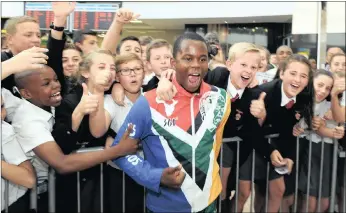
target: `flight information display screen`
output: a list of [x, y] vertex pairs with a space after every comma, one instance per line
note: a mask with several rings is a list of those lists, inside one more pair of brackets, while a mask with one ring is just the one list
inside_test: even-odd
[[[121, 7], [121, 2], [107, 2], [103, 3], [99, 2], [93, 3], [77, 3], [74, 13], [68, 18], [73, 20], [73, 25], [71, 30], [83, 30], [87, 29], [104, 31], [102, 30], [108, 30], [113, 20], [115, 12]], [[50, 2], [25, 2], [25, 11], [26, 15], [36, 18], [38, 21], [41, 29], [49, 29], [51, 23], [53, 22], [54, 16]], [[70, 21], [68, 20], [65, 28], [70, 30], [71, 26], [69, 25]]]

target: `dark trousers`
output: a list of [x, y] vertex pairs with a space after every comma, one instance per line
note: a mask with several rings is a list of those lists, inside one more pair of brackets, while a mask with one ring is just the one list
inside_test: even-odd
[[[25, 194], [16, 201], [13, 203], [8, 207], [8, 212], [11, 213], [29, 213], [30, 211], [30, 190], [28, 190]], [[5, 213], [5, 210], [4, 210], [0, 213]]]
[[49, 209], [48, 202], [48, 191], [41, 194], [38, 194], [37, 197], [37, 212], [40, 213], [47, 213]]
[[[99, 165], [84, 171], [80, 172], [80, 208], [81, 212], [85, 213], [92, 212], [100, 212], [101, 208], [101, 188], [100, 167]], [[56, 183], [56, 212], [60, 213], [73, 212], [77, 212], [78, 208], [77, 189], [77, 173], [72, 173], [74, 174], [62, 175], [57, 174]], [[104, 212], [108, 212], [106, 208], [108, 202], [108, 198], [105, 192], [109, 187], [107, 184], [107, 182], [104, 174], [103, 197]], [[108, 172], [105, 171], [106, 164], [103, 165], [105, 175]]]

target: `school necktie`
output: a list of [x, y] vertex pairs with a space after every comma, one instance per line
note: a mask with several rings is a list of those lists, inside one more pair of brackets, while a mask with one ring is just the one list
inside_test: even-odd
[[295, 103], [294, 100], [290, 100], [285, 106], [287, 109], [291, 109]]
[[237, 93], [236, 96], [231, 99], [231, 102], [235, 102], [239, 97], [239, 95]]

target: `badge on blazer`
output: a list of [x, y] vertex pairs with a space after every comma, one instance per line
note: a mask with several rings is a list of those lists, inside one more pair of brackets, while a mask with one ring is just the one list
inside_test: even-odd
[[237, 114], [236, 112], [235, 118], [237, 121], [240, 120], [243, 113], [243, 112], [237, 109], [236, 108]]
[[296, 111], [296, 112], [295, 116], [296, 120], [300, 120], [301, 116], [299, 111]]

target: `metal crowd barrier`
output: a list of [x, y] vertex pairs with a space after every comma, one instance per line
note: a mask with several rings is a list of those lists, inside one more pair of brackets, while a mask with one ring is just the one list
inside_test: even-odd
[[[234, 137], [232, 138], [225, 138], [223, 139], [223, 143], [237, 143], [237, 149], [236, 158], [237, 156], [236, 163], [236, 177], [235, 202], [235, 207], [236, 211], [238, 209], [239, 189], [239, 174], [240, 170], [239, 163], [239, 152], [240, 142], [242, 142], [242, 139], [238, 137]], [[253, 149], [252, 153], [252, 157], [251, 180], [252, 184], [251, 185], [252, 192], [254, 192], [253, 187], [255, 172], [255, 152]], [[271, 139], [280, 136], [277, 134], [270, 134], [272, 135], [267, 135], [266, 138], [268, 139], [269, 143], [271, 143]], [[221, 148], [220, 156], [220, 160], [219, 164], [221, 168], [223, 167], [223, 160], [222, 162], [223, 156], [223, 148]], [[250, 197], [250, 207], [252, 213], [253, 205], [253, 196], [254, 196], [251, 192]], [[221, 195], [219, 198], [219, 207], [218, 209], [220, 213], [222, 208], [221, 205]], [[267, 166], [267, 178], [270, 176], [269, 175], [269, 163]], [[220, 170], [220, 175], [222, 178], [222, 169], [221, 169]], [[267, 203], [266, 205], [266, 213], [267, 211]], [[269, 187], [266, 187], [267, 191]], [[268, 195], [268, 191], [265, 193]], [[268, 179], [267, 180], [267, 184], [268, 183]]]
[[[100, 164], [100, 212], [102, 213], [104, 212], [103, 193], [104, 188], [103, 187], [104, 184], [103, 179], [103, 164]], [[78, 213], [81, 212], [81, 205], [80, 186], [80, 172], [77, 172], [77, 211]], [[101, 151], [105, 148], [103, 147], [92, 147], [90, 148], [82, 148], [76, 151], [76, 153], [83, 153], [90, 152]]]
[[[345, 150], [339, 150], [339, 145], [337, 140], [334, 140], [333, 147], [333, 155], [331, 188], [331, 192], [329, 208], [329, 212], [334, 213], [335, 208], [337, 173], [337, 169], [338, 157], [339, 157], [345, 160]], [[239, 146], [242, 140], [242, 139], [238, 137], [228, 138], [223, 139], [223, 143], [237, 143], [236, 175], [235, 205], [235, 209], [238, 210], [239, 188]], [[55, 212], [55, 203], [56, 199], [55, 194], [55, 171], [50, 168], [48, 178], [48, 196], [49, 212]], [[293, 212], [299, 212], [298, 205], [298, 198], [299, 166], [299, 137], [297, 137], [296, 143], [297, 147], [296, 154], [296, 164], [295, 168], [296, 172], [295, 181], [295, 195], [293, 207]], [[323, 178], [324, 145], [323, 141], [321, 149], [321, 167], [319, 175], [318, 203], [317, 212], [320, 212], [321, 208], [322, 176]], [[253, 200], [255, 173], [255, 152], [254, 149], [252, 153], [251, 184], [250, 205], [250, 212], [253, 212]], [[37, 190], [36, 186], [31, 190], [30, 199], [30, 208], [37, 211]], [[103, 179], [103, 164], [101, 164], [100, 175], [100, 192], [101, 194], [100, 199], [101, 203], [100, 212], [104, 212], [103, 195], [103, 188], [104, 184]], [[77, 171], [77, 208], [79, 213], [81, 210], [80, 179], [80, 173]], [[268, 209], [269, 181], [269, 169], [270, 164], [268, 161], [267, 166], [267, 173], [266, 184], [267, 182], [265, 201], [265, 213]], [[344, 184], [343, 194], [344, 193], [343, 199], [341, 203], [343, 204], [343, 209], [339, 206], [338, 212], [346, 212], [346, 173], [343, 180]], [[5, 189], [5, 212], [8, 212], [9, 196], [9, 182], [6, 180]], [[104, 149], [101, 147], [94, 147], [92, 148], [84, 148], [76, 151], [76, 153], [99, 151]], [[125, 175], [123, 172], [123, 191], [122, 189], [123, 199], [122, 209], [125, 213], [125, 195], [126, 191], [125, 186]], [[312, 141], [310, 139], [309, 144], [309, 158], [308, 177], [311, 175], [311, 145]], [[308, 212], [309, 201], [308, 197], [310, 188], [310, 178], [308, 178], [306, 206], [306, 212]], [[278, 137], [278, 134], [267, 135], [268, 142], [271, 143], [272, 139]], [[219, 168], [222, 168], [223, 149], [221, 147]], [[221, 212], [221, 195], [219, 198], [218, 212]], [[145, 195], [144, 200], [143, 212], [146, 212], [145, 201]], [[344, 164], [344, 173], [346, 170], [346, 161]], [[222, 176], [222, 169], [220, 169], [220, 176]]]
[[[337, 176], [337, 171], [338, 157], [345, 160], [346, 155], [344, 150], [339, 149], [339, 145], [338, 140], [334, 139], [333, 142], [332, 172], [331, 183], [331, 194], [329, 202], [329, 212], [334, 213], [335, 211], [336, 192]], [[222, 141], [225, 143], [237, 143], [236, 164], [236, 182], [235, 195], [234, 200], [232, 208], [232, 212], [238, 210], [239, 188], [239, 146], [242, 141], [242, 139], [238, 137], [232, 138], [226, 138]], [[293, 208], [293, 212], [300, 212], [300, 209], [298, 209], [298, 202], [299, 198], [298, 194], [299, 180], [299, 154], [299, 142], [300, 137], [297, 137], [296, 144], [297, 150], [296, 148], [295, 182], [295, 188]], [[319, 182], [317, 207], [316, 212], [321, 212], [321, 202], [323, 175], [324, 150], [324, 146], [325, 142], [323, 140], [321, 147], [321, 166], [319, 174]], [[308, 212], [309, 202], [310, 189], [311, 163], [311, 156], [312, 142], [310, 138], [309, 142], [308, 159], [308, 174], [307, 187], [306, 200], [306, 207], [305, 212]], [[254, 190], [253, 190], [255, 171], [255, 152], [253, 149], [252, 156], [251, 181], [251, 193], [249, 198], [250, 200], [250, 212], [253, 212], [253, 202]], [[264, 212], [268, 212], [269, 188], [269, 180], [270, 162], [267, 162], [266, 183], [265, 208]], [[346, 175], [345, 173], [343, 181], [344, 182], [343, 193], [344, 194], [342, 202], [342, 210], [340, 206], [339, 207], [338, 212], [346, 212]], [[276, 138], [280, 135], [276, 134], [266, 136], [268, 143], [271, 143], [272, 139]], [[223, 149], [221, 149], [220, 156], [220, 163], [219, 161], [220, 168], [222, 167]], [[218, 212], [221, 212], [222, 208], [221, 201], [221, 195], [219, 198]], [[344, 164], [344, 174], [346, 170], [346, 161]], [[220, 176], [222, 176], [222, 170], [221, 168], [220, 171]], [[232, 167], [232, 172], [234, 171]], [[229, 199], [228, 197], [225, 199]], [[281, 213], [281, 206], [280, 211]]]

